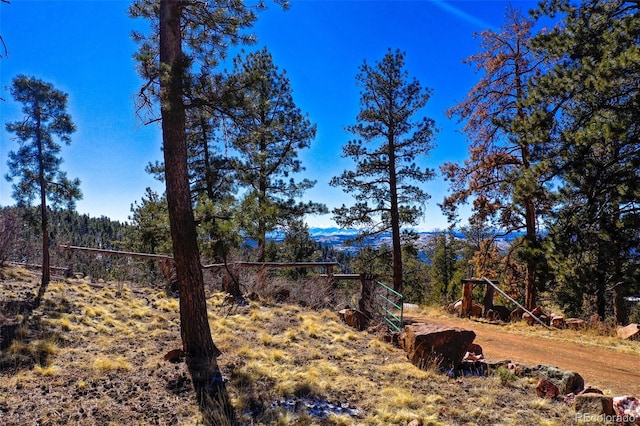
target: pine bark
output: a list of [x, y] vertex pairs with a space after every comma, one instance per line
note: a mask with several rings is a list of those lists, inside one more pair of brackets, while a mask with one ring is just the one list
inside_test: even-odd
[[42, 273], [41, 284], [35, 300], [35, 307], [39, 307], [47, 287], [50, 281], [50, 254], [49, 250], [50, 242], [48, 228], [48, 219], [46, 199], [47, 185], [43, 161], [44, 153], [42, 138], [40, 107], [37, 100], [34, 107], [36, 126], [36, 140], [38, 151], [38, 179], [40, 187], [40, 206], [41, 222], [42, 244]]
[[160, 42], [161, 86], [160, 92], [165, 172], [169, 218], [180, 297], [181, 336], [184, 350], [187, 354], [187, 362], [202, 413], [206, 424], [236, 424], [235, 415], [224, 386], [216, 360], [220, 352], [213, 342], [208, 320], [203, 278], [197, 241], [197, 235], [192, 205], [187, 164], [187, 140], [185, 128], [186, 116], [183, 98], [183, 83], [185, 64], [182, 51], [181, 14], [182, 0], [160, 0]]

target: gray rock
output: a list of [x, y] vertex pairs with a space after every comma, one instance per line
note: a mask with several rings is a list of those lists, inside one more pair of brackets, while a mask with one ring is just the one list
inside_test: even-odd
[[561, 395], [565, 395], [571, 393], [578, 393], [584, 389], [584, 380], [579, 373], [571, 371], [564, 371], [556, 367], [545, 365], [540, 365], [535, 368], [538, 377], [549, 380], [557, 386]]

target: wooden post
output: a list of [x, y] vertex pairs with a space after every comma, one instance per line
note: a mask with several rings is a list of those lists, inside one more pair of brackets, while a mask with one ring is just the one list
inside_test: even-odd
[[333, 272], [333, 265], [328, 265], [325, 267], [325, 271], [327, 278], [328, 283], [330, 288], [335, 288], [335, 280]]
[[488, 311], [492, 309], [493, 309], [494, 305], [493, 300], [494, 302], [494, 297], [495, 291], [494, 287], [490, 285], [486, 285], [485, 287], [485, 291], [483, 299], [483, 317], [486, 317]]
[[472, 302], [473, 302], [472, 298], [473, 290], [473, 280], [463, 280], [463, 295], [460, 313], [460, 318], [466, 318], [470, 317], [472, 309]]
[[374, 276], [370, 274], [360, 274], [361, 288], [361, 294], [358, 301], [358, 310], [360, 311], [368, 317], [371, 317], [373, 310], [373, 286]]

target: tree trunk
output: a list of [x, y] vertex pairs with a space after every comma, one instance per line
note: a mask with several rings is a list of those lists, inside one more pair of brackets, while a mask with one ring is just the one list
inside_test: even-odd
[[[393, 266], [393, 287], [396, 292], [403, 293], [403, 278], [402, 251], [399, 224], [397, 220], [392, 224], [392, 240], [393, 260], [392, 258]], [[398, 216], [397, 211], [395, 216]], [[392, 214], [392, 221], [394, 220]]]
[[166, 188], [173, 249], [180, 295], [180, 314], [183, 349], [187, 354], [187, 362], [205, 421], [209, 424], [219, 424], [217, 418], [223, 415], [231, 424], [235, 423], [235, 417], [229, 403], [215, 358], [220, 354], [212, 339], [207, 313], [203, 279], [197, 242], [197, 236], [191, 200], [187, 162], [187, 145], [185, 127], [186, 118], [183, 97], [184, 59], [182, 52], [181, 17], [181, 0], [160, 0], [160, 54], [161, 72], [160, 93]]
[[[537, 266], [537, 260], [536, 260], [530, 252], [526, 263], [525, 303], [525, 308], [530, 311], [535, 310], [537, 303], [536, 272]], [[530, 249], [534, 247], [537, 241], [536, 230], [536, 215], [533, 201], [530, 199], [525, 201], [525, 211], [526, 233], [527, 248]]]
[[47, 182], [45, 178], [44, 165], [43, 163], [44, 151], [42, 143], [41, 122], [40, 109], [39, 105], [36, 101], [35, 109], [36, 131], [36, 135], [38, 150], [38, 177], [40, 188], [40, 204], [41, 222], [42, 244], [42, 273], [41, 284], [35, 300], [35, 307], [39, 306], [50, 281], [50, 254], [49, 250], [50, 242], [48, 228], [48, 216], [46, 199], [47, 187]]
[[617, 325], [627, 325], [628, 321], [628, 312], [625, 298], [624, 294], [624, 290], [621, 286], [617, 286], [614, 290], [614, 296], [613, 294], [614, 302], [614, 320]]
[[396, 163], [396, 157], [394, 136], [392, 133], [389, 137], [389, 176], [390, 198], [390, 212], [392, 235], [392, 250], [393, 254], [392, 258], [393, 266], [393, 287], [396, 292], [403, 293], [403, 280], [402, 251], [400, 233], [400, 222], [397, 187]]
[[529, 260], [526, 263], [526, 273], [525, 296], [525, 305], [526, 309], [531, 311], [535, 309], [537, 304], [537, 293], [535, 277], [536, 277], [536, 265], [535, 261]]
[[[50, 254], [49, 250], [50, 242], [48, 228], [48, 217], [46, 203], [46, 188], [41, 188], [41, 221], [42, 243], [42, 277], [40, 286], [35, 301], [35, 307], [39, 306], [46, 291], [46, 289], [50, 281]], [[44, 182], [42, 185], [46, 185]]]

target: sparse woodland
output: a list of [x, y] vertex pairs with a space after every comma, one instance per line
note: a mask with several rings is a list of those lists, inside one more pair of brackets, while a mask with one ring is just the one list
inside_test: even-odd
[[[327, 207], [304, 198], [315, 182], [306, 179], [299, 153], [313, 143], [316, 131], [313, 119], [295, 105], [286, 73], [278, 68], [267, 49], [238, 56], [231, 71], [218, 68], [228, 45], [252, 42], [249, 30], [264, 5], [249, 6], [241, 2], [181, 2], [173, 0], [135, 0], [128, 13], [150, 24], [148, 33], [135, 33], [137, 70], [145, 82], [137, 97], [138, 112], [150, 123], [162, 122], [164, 162], [147, 165], [148, 172], [167, 184], [164, 195], [149, 190], [140, 201], [133, 200], [128, 223], [76, 214], [73, 203], [81, 197], [81, 184], [60, 170], [59, 143], [69, 143], [75, 126], [65, 110], [67, 95], [34, 77], [16, 76], [10, 100], [24, 105], [25, 120], [6, 124], [19, 142], [8, 163], [17, 206], [0, 208], [0, 266], [19, 262], [21, 268], [44, 264], [39, 291], [32, 275], [20, 268], [2, 268], [0, 320], [23, 321], [1, 353], [0, 420], [9, 412], [9, 424], [199, 424], [406, 424], [417, 417], [428, 424], [573, 424], [564, 407], [520, 399], [533, 384], [521, 381], [513, 387], [472, 379], [455, 390], [435, 371], [410, 369], [385, 342], [343, 329], [330, 310], [357, 303], [357, 287], [342, 283], [329, 289], [313, 270], [295, 269], [241, 275], [240, 292], [257, 298], [235, 312], [223, 305], [224, 273], [202, 271], [201, 264], [231, 264], [235, 261], [286, 262], [337, 261], [338, 272], [373, 274], [404, 293], [406, 302], [441, 306], [459, 299], [461, 279], [473, 276], [498, 280], [503, 290], [530, 309], [540, 306], [568, 316], [601, 319], [605, 331], [640, 320], [640, 307], [629, 297], [640, 293], [640, 6], [637, 1], [547, 0], [529, 14], [509, 8], [502, 28], [480, 32], [481, 50], [466, 60], [479, 71], [479, 79], [466, 98], [448, 110], [450, 118], [459, 120], [470, 145], [467, 161], [445, 163], [439, 168], [451, 187], [441, 206], [452, 226], [422, 242], [412, 230], [430, 196], [420, 186], [436, 172], [416, 165], [437, 144], [436, 123], [419, 115], [431, 93], [408, 75], [401, 49], [363, 63], [356, 81], [362, 89], [361, 110], [348, 130], [356, 137], [342, 148], [355, 167], [331, 179], [332, 185], [354, 194], [354, 204], [333, 210], [335, 221], [343, 226], [362, 226], [354, 255], [313, 241], [304, 215], [327, 213]], [[158, 262], [64, 251], [63, 244], [173, 256], [179, 299], [165, 293], [166, 281]], [[356, 415], [334, 413], [326, 420], [292, 416], [281, 404], [298, 398], [321, 400], [359, 411]], [[495, 417], [459, 394], [481, 390], [477, 405], [514, 408]], [[186, 366], [166, 364], [161, 355], [177, 347], [184, 355]], [[372, 246], [366, 238], [390, 231], [392, 243]], [[288, 305], [274, 304], [282, 288], [292, 296]], [[464, 204], [473, 208], [466, 224], [457, 215]], [[49, 285], [49, 265], [62, 268]], [[285, 236], [277, 241], [270, 237], [275, 231]], [[38, 303], [23, 309], [33, 295]]]

